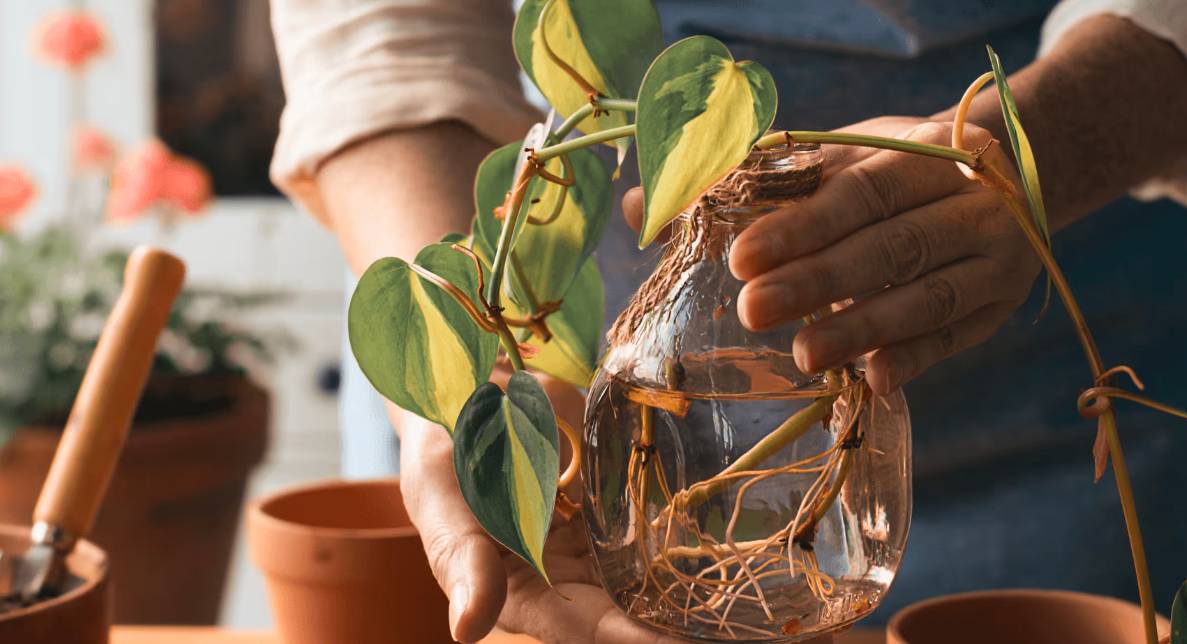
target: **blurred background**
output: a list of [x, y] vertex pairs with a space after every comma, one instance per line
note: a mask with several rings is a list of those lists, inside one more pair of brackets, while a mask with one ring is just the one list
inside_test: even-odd
[[[122, 267], [118, 251], [142, 243], [163, 245], [188, 262], [190, 298], [171, 323], [149, 394], [158, 393], [155, 412], [139, 416], [95, 535], [156, 557], [138, 570], [117, 571], [121, 622], [218, 622], [238, 628], [266, 628], [270, 623], [262, 581], [247, 560], [238, 526], [241, 499], [300, 481], [339, 475], [336, 403], [344, 315], [343, 260], [334, 239], [278, 195], [267, 174], [284, 99], [269, 25], [267, 0], [2, 0], [0, 4], [0, 168], [33, 186], [27, 203], [9, 185], [9, 201], [22, 201], [19, 214], [0, 211], [14, 236], [6, 239], [0, 269], [0, 332], [8, 345], [27, 349], [0, 355], [0, 381], [39, 383], [38, 391], [62, 390], [52, 401], [0, 384], [0, 408], [7, 444], [0, 448], [0, 521], [16, 521], [30, 511], [39, 473], [85, 363]], [[156, 591], [148, 580], [168, 574], [162, 564], [206, 570], [186, 613], [153, 602]], [[153, 166], [183, 187], [165, 182], [154, 198], [130, 193], [144, 187], [121, 172]], [[85, 17], [98, 27], [99, 42], [87, 44], [89, 23], [54, 23], [63, 15]], [[92, 329], [81, 329], [77, 319], [90, 317]], [[245, 373], [265, 391], [241, 382]], [[198, 189], [183, 180], [208, 181]]]

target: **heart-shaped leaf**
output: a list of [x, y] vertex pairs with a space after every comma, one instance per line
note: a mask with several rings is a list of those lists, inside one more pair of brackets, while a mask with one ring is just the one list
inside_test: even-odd
[[[548, 7], [549, 0], [525, 0], [519, 12], [513, 32], [514, 47], [522, 68], [561, 116], [567, 118], [590, 101], [579, 84], [548, 55], [548, 50], [580, 76], [596, 91], [610, 98], [635, 100], [648, 65], [664, 49], [659, 14], [650, 0], [552, 0], [552, 6]], [[596, 118], [587, 116], [577, 127], [586, 134], [630, 124], [630, 113], [614, 111]], [[614, 141], [619, 148], [620, 160], [630, 145], [630, 138]], [[541, 27], [541, 16], [548, 9], [546, 23]]]
[[[351, 348], [363, 372], [377, 391], [400, 407], [443, 425], [452, 432], [459, 413], [470, 395], [480, 384], [487, 382], [494, 366], [498, 348], [498, 337], [482, 330], [459, 303], [441, 288], [415, 273], [407, 263], [398, 258], [384, 258], [373, 263], [362, 276], [351, 299], [348, 315], [348, 331]], [[473, 261], [444, 242], [426, 247], [416, 256], [416, 264], [447, 280], [477, 303], [478, 280]]]
[[[536, 178], [530, 188], [517, 224], [518, 233], [512, 242], [535, 298], [541, 303], [560, 300], [565, 296], [577, 273], [601, 241], [612, 212], [612, 192], [608, 173], [603, 162], [589, 149], [580, 149], [568, 154], [572, 169], [566, 170], [561, 157], [550, 160], [545, 168], [556, 176], [575, 176], [576, 184], [566, 190], [560, 185]], [[496, 150], [481, 165], [476, 179], [475, 194], [477, 213], [473, 226], [474, 250], [489, 266], [493, 261], [504, 221], [494, 216], [495, 209], [501, 206], [515, 176], [514, 160], [521, 144], [515, 143]], [[509, 269], [507, 273], [515, 288], [517, 303], [524, 305], [523, 290], [515, 271]], [[543, 225], [532, 224], [529, 220], [552, 221]], [[559, 214], [555, 209], [563, 195]]]
[[754, 144], [771, 126], [776, 112], [777, 98], [773, 80], [765, 68], [754, 62], [735, 63], [727, 48], [712, 37], [698, 36], [680, 41], [663, 52], [646, 73], [639, 95], [637, 145], [645, 204], [644, 222], [640, 237], [640, 248], [649, 243], [658, 232], [696, 199], [745, 159]]
[[[1023, 182], [1023, 186], [1037, 227], [1049, 248], [1051, 243], [1034, 155], [1028, 139], [1022, 127], [1017, 108], [1007, 83], [1006, 75], [1001, 66], [999, 58], [991, 47], [987, 46], [1007, 130]], [[1051, 279], [1048, 275], [1045, 299], [1038, 317], [1041, 319], [1048, 307], [1050, 301], [1052, 285]]]
[[543, 549], [554, 507], [559, 469], [559, 437], [554, 412], [543, 388], [531, 374], [521, 371], [511, 375], [505, 395], [494, 383], [483, 384], [471, 395], [459, 416], [454, 441], [454, 467], [463, 498], [481, 525], [492, 537], [527, 561], [547, 580], [543, 562]]
[[[592, 381], [596, 365], [604, 310], [604, 287], [596, 259], [591, 256], [582, 267], [565, 295], [561, 308], [547, 317], [546, 322], [552, 334], [550, 341], [545, 343], [534, 335], [527, 343], [539, 348], [539, 353], [526, 361], [526, 365], [583, 389], [588, 389]], [[507, 302], [507, 314], [519, 317], [526, 313], [513, 303]]]

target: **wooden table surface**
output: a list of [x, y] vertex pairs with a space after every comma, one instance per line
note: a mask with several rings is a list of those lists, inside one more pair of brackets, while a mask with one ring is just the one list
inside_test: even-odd
[[[113, 629], [112, 644], [279, 644], [271, 633], [239, 631], [230, 631], [214, 628], [118, 626]], [[886, 639], [882, 630], [856, 629], [847, 633], [834, 637], [834, 644], [884, 644]], [[481, 644], [537, 644], [534, 639], [523, 636], [496, 633], [485, 639]]]

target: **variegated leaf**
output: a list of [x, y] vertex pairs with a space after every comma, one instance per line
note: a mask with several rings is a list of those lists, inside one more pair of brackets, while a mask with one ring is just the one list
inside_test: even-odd
[[[987, 46], [1007, 130], [1022, 179], [1024, 188], [1036, 225], [1049, 248], [1051, 243], [1034, 155], [1028, 139], [1022, 127], [1017, 108], [998, 57], [991, 47]], [[1052, 283], [1048, 275], [1045, 299], [1039, 317], [1043, 316], [1050, 302]]]
[[[566, 190], [561, 186], [538, 178], [533, 181], [517, 223], [517, 235], [512, 242], [535, 297], [540, 303], [562, 300], [578, 272], [601, 241], [612, 212], [612, 193], [609, 176], [602, 161], [590, 150], [580, 149], [569, 154], [576, 183]], [[473, 226], [474, 250], [488, 265], [492, 265], [504, 221], [495, 217], [494, 210], [501, 206], [515, 175], [514, 161], [520, 144], [515, 143], [496, 150], [481, 165], [476, 179], [475, 194], [477, 212]], [[516, 271], [509, 268], [507, 273], [516, 293], [515, 301], [525, 305], [524, 293]], [[546, 170], [558, 176], [566, 175], [561, 157], [546, 163]], [[529, 220], [544, 221], [555, 215], [550, 224], [533, 225]], [[557, 203], [564, 193], [560, 211], [556, 214]]]
[[[348, 314], [348, 332], [352, 350], [363, 372], [377, 391], [400, 407], [443, 425], [452, 433], [458, 415], [469, 396], [481, 384], [487, 382], [493, 369], [498, 347], [497, 337], [482, 330], [456, 300], [441, 288], [419, 276], [400, 258], [384, 258], [373, 263], [362, 276], [352, 297]], [[473, 261], [444, 242], [426, 247], [416, 256], [416, 264], [449, 281], [476, 302], [478, 281]]]
[[1170, 640], [1170, 644], [1187, 644], [1187, 581], [1178, 590], [1172, 604]]
[[[567, 118], [590, 101], [579, 85], [549, 55], [543, 44], [544, 37], [554, 55], [570, 67], [602, 95], [612, 98], [635, 100], [648, 65], [663, 49], [662, 31], [658, 13], [650, 0], [553, 0], [545, 23], [541, 26], [541, 17], [550, 0], [525, 0], [517, 17], [513, 38], [516, 54], [524, 71], [563, 118]], [[577, 126], [582, 132], [591, 133], [630, 124], [631, 114], [615, 111], [597, 118], [587, 117]], [[630, 145], [630, 138], [614, 141], [619, 148], [620, 160]]]
[[[592, 381], [596, 365], [604, 310], [604, 287], [596, 259], [591, 256], [582, 267], [565, 295], [560, 310], [548, 316], [546, 322], [553, 336], [546, 344], [534, 335], [528, 343], [539, 348], [539, 353], [525, 362], [528, 366], [583, 389], [588, 389]], [[515, 304], [507, 302], [507, 314], [519, 317], [527, 314]]]
[[727, 48], [717, 40], [703, 35], [680, 41], [663, 52], [648, 71], [640, 91], [637, 114], [638, 124], [637, 145], [645, 199], [644, 222], [640, 237], [640, 248], [651, 242], [657, 233], [700, 195], [745, 159], [753, 145], [767, 130], [773, 121], [777, 104], [774, 82], [767, 70], [755, 62], [735, 63]]
[[493, 382], [482, 385], [470, 397], [460, 415], [454, 437], [454, 467], [463, 498], [481, 525], [492, 537], [527, 561], [548, 581], [543, 562], [543, 549], [554, 507], [559, 467], [559, 436], [554, 413], [544, 389], [531, 374], [521, 371], [511, 375], [505, 395]]

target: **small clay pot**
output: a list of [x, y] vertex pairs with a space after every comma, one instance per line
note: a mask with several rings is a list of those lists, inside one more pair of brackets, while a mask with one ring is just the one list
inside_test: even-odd
[[[1037, 644], [1145, 644], [1140, 606], [1117, 599], [1075, 592], [1044, 590], [1000, 590], [946, 596], [913, 604], [895, 614], [888, 624], [887, 644]], [[1159, 633], [1169, 632], [1169, 621], [1158, 615]]]
[[[81, 582], [62, 596], [19, 610], [0, 614], [0, 642], [27, 644], [108, 644], [113, 615], [107, 554], [89, 541], [80, 541], [67, 559], [67, 569]], [[0, 525], [0, 550], [7, 554], [22, 554], [30, 547], [30, 527]]]
[[283, 644], [387, 644], [391, 642], [452, 643], [448, 623], [448, 601], [432, 574], [421, 541], [404, 508], [398, 478], [360, 482], [333, 481], [279, 492], [250, 503], [247, 513], [248, 548], [254, 564], [265, 573], [272, 612]]

